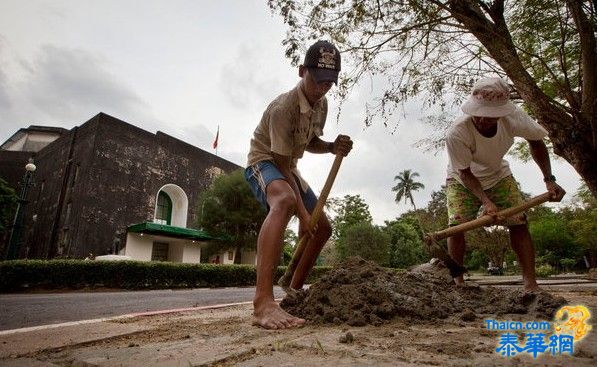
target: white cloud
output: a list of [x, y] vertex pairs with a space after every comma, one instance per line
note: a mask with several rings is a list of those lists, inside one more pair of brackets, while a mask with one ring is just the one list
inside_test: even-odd
[[63, 120], [78, 117], [82, 111], [105, 111], [130, 112], [137, 113], [148, 110], [149, 106], [139, 99], [134, 92], [120, 83], [115, 76], [106, 71], [99, 58], [83, 50], [73, 50], [60, 48], [53, 46], [43, 46], [40, 51], [40, 55], [32, 67], [33, 71], [29, 77], [22, 85], [23, 93], [30, 98], [31, 103], [39, 110]]
[[[4, 141], [20, 127], [38, 124], [70, 128], [83, 123], [99, 112], [105, 112], [151, 132], [159, 130], [211, 152], [211, 146], [218, 125], [221, 131], [218, 155], [244, 166], [251, 136], [265, 108], [274, 97], [292, 88], [298, 81], [297, 71], [285, 57], [281, 43], [286, 31], [279, 16], [272, 16], [262, 0], [230, 0], [226, 2], [181, 2], [145, 1], [142, 6], [131, 0], [94, 2], [5, 0], [0, 3], [0, 141]], [[380, 79], [372, 78], [354, 90], [343, 107], [338, 124], [335, 119], [337, 103], [332, 99], [324, 138], [331, 141], [340, 133], [349, 135], [355, 140], [355, 149], [343, 163], [330, 196], [361, 195], [369, 205], [376, 224], [381, 224], [409, 209], [408, 205], [394, 203], [394, 176], [406, 168], [418, 172], [425, 189], [415, 194], [416, 206], [421, 207], [428, 203], [432, 191], [438, 190], [444, 181], [446, 158], [443, 151], [436, 155], [413, 148], [413, 143], [430, 134], [430, 127], [420, 122], [425, 108], [417, 101], [408, 102], [403, 112], [395, 114], [389, 130], [379, 122], [366, 129], [363, 124], [365, 105], [382, 85]], [[316, 191], [321, 190], [334, 157], [307, 154], [300, 164], [300, 169]], [[538, 194], [545, 190], [541, 176], [533, 162], [525, 164], [513, 162], [513, 170], [526, 192]], [[554, 171], [560, 183], [571, 193], [578, 187], [579, 177], [569, 165], [562, 160], [554, 163]], [[399, 123], [395, 131], [393, 122]]]
[[[10, 96], [7, 103], [0, 103], [0, 114], [7, 129], [2, 131], [2, 138], [9, 136], [18, 128], [30, 124], [45, 124], [70, 128], [84, 122], [101, 111], [135, 124], [141, 122], [149, 130], [155, 131], [161, 124], [151, 114], [151, 107], [137, 95], [132, 88], [127, 86], [114, 74], [107, 70], [104, 59], [84, 50], [63, 48], [50, 45], [40, 45], [40, 49], [33, 60], [24, 60], [14, 63], [13, 73], [3, 72], [7, 67], [3, 63], [0, 72], [0, 82], [4, 93]], [[15, 75], [7, 78], [6, 75]]]
[[[297, 70], [284, 63], [284, 59], [278, 58], [278, 62], [272, 63], [272, 54], [263, 52], [258, 43], [240, 45], [231, 61], [222, 66], [220, 74], [220, 86], [229, 105], [235, 109], [246, 110], [254, 106], [260, 106], [280, 93], [280, 88], [287, 83], [298, 82]], [[287, 75], [288, 77], [279, 78]]]

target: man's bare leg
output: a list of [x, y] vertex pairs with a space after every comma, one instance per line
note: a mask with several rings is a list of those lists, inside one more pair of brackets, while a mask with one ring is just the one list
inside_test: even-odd
[[528, 227], [527, 225], [517, 225], [509, 227], [511, 246], [517, 255], [520, 263], [523, 279], [523, 287], [524, 291], [536, 291], [540, 289], [536, 281], [535, 266], [535, 250]]
[[[447, 243], [449, 255], [453, 258], [458, 265], [463, 265], [466, 245], [465, 242], [465, 237], [464, 233], [460, 233], [448, 238], [447, 239]], [[464, 279], [462, 274], [454, 279], [456, 285], [465, 285]]]
[[294, 273], [290, 284], [290, 288], [295, 289], [301, 289], [303, 286], [320, 253], [326, 242], [330, 237], [332, 233], [332, 229], [328, 220], [323, 213], [319, 219], [316, 231], [313, 236], [308, 242]]
[[269, 329], [281, 329], [302, 326], [306, 320], [292, 316], [283, 310], [274, 299], [273, 290], [273, 283], [274, 271], [279, 262], [284, 232], [295, 207], [295, 200], [292, 190], [285, 181], [277, 180], [268, 184], [267, 193], [270, 210], [262, 225], [257, 242], [257, 272], [256, 291], [253, 302], [254, 307], [253, 324]]

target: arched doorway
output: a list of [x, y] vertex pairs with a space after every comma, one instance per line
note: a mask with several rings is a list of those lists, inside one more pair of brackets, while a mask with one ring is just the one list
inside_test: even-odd
[[173, 184], [166, 184], [157, 193], [154, 217], [154, 222], [157, 223], [186, 228], [187, 226], [188, 202], [187, 194], [177, 185]]

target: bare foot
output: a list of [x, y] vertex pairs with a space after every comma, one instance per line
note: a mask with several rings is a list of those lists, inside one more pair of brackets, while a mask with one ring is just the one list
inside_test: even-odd
[[525, 293], [537, 293], [542, 291], [542, 290], [538, 285], [534, 283], [535, 284], [525, 285], [524, 284], [523, 291]]
[[529, 277], [524, 276], [522, 280], [523, 280], [523, 292], [526, 293], [536, 293], [541, 291], [541, 289], [538, 285], [536, 281], [535, 277]]
[[455, 278], [453, 278], [453, 280], [456, 286], [461, 287], [465, 287], [466, 285], [466, 284], [462, 276]]
[[259, 305], [254, 305], [253, 319], [252, 324], [267, 329], [282, 329], [300, 327], [305, 323], [305, 320], [291, 315], [282, 309], [274, 300]]

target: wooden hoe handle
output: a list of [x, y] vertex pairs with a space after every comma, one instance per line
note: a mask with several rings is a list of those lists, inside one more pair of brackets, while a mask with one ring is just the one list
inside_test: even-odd
[[536, 196], [525, 202], [519, 205], [499, 211], [496, 216], [484, 215], [474, 220], [451, 227], [444, 230], [428, 234], [430, 238], [436, 241], [439, 241], [457, 234], [485, 226], [493, 224], [503, 219], [514, 215], [550, 200], [551, 194], [547, 192], [540, 195]]
[[[342, 162], [344, 156], [337, 154], [315, 207], [311, 215], [309, 227], [312, 231], [317, 224], [323, 211], [327, 199]], [[309, 238], [308, 234], [304, 234], [300, 239], [296, 247], [292, 258], [283, 276], [279, 279], [278, 283], [283, 289], [287, 289], [290, 285], [291, 280], [307, 244]]]

